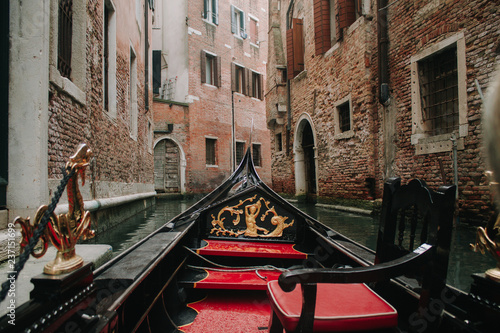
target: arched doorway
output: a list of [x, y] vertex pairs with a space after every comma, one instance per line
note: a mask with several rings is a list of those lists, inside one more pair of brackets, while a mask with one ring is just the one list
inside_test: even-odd
[[307, 115], [303, 115], [299, 121], [296, 130], [294, 144], [295, 175], [296, 183], [296, 195], [306, 195], [307, 199], [315, 200], [317, 192], [316, 169], [316, 152], [315, 137], [313, 129], [311, 125], [311, 118]]
[[177, 143], [172, 140], [167, 138], [164, 138], [157, 141], [154, 150], [154, 172], [155, 190], [160, 193], [175, 193], [184, 192], [184, 184], [185, 160], [183, 152]]

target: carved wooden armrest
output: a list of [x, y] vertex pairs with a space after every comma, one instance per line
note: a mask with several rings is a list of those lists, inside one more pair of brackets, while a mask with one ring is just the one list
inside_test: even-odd
[[385, 280], [418, 270], [422, 265], [430, 260], [436, 247], [424, 243], [418, 248], [412, 252], [400, 258], [387, 262], [367, 267], [359, 267], [344, 269], [299, 269], [285, 272], [281, 274], [278, 281], [281, 288], [286, 292], [290, 292], [295, 289], [297, 283], [301, 283], [302, 293], [302, 308], [297, 332], [311, 332], [313, 327], [316, 299], [317, 283], [365, 283]]

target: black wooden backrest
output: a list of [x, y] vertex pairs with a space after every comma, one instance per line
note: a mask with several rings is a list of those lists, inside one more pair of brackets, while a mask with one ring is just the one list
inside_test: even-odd
[[406, 185], [401, 185], [400, 178], [390, 178], [384, 184], [384, 192], [377, 244], [376, 263], [382, 263], [395, 259], [412, 251], [423, 243], [435, 246], [436, 250], [431, 263], [428, 276], [425, 280], [433, 280], [434, 286], [427, 286], [431, 289], [438, 289], [445, 285], [453, 222], [456, 186], [442, 186], [436, 191], [429, 189], [424, 181], [416, 179], [412, 180]]

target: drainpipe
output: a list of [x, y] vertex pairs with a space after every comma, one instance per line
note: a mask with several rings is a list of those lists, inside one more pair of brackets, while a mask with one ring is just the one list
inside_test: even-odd
[[[291, 82], [288, 78], [287, 81], [287, 116], [286, 149], [286, 153], [288, 157], [290, 155], [290, 151], [291, 121]], [[290, 28], [290, 14], [292, 10], [294, 4], [294, 0], [291, 0], [287, 10], [286, 19], [286, 30], [288, 31]], [[287, 75], [288, 77], [288, 72]]]
[[380, 103], [386, 106], [389, 104], [390, 99], [389, 86], [388, 63], [388, 46], [389, 42], [388, 37], [388, 31], [387, 12], [388, 0], [378, 0], [377, 22], [378, 52], [378, 77], [380, 93], [379, 98]]
[[455, 198], [456, 196], [455, 209], [455, 217], [454, 226], [458, 225], [459, 221], [459, 204], [458, 199], [459, 195], [458, 180], [458, 172], [457, 151], [457, 138], [455, 134], [456, 133], [453, 133], [451, 138], [452, 144], [453, 160], [454, 182], [455, 186], [456, 184], [456, 191]]
[[144, 12], [145, 28], [145, 88], [144, 92], [145, 100], [145, 106], [146, 112], [149, 111], [149, 40], [148, 29], [149, 29], [148, 25], [149, 19], [148, 21], [149, 5], [149, 0], [145, 0]]

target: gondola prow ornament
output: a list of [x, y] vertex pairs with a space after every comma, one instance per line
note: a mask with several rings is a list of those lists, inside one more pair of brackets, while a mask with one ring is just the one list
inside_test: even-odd
[[[70, 272], [82, 266], [83, 262], [83, 258], [75, 253], [75, 246], [79, 238], [86, 239], [94, 237], [94, 231], [90, 229], [91, 219], [90, 212], [84, 210], [84, 205], [78, 184], [78, 178], [80, 175], [82, 182], [82, 187], [85, 182], [85, 170], [89, 163], [92, 156], [91, 149], [85, 144], [80, 144], [75, 154], [71, 156], [65, 167], [66, 174], [74, 173], [69, 179], [66, 187], [68, 199], [68, 213], [57, 216], [53, 213], [50, 215], [50, 219], [40, 239], [43, 247], [39, 252], [32, 251], [32, 255], [37, 258], [41, 257], [46, 253], [49, 240], [57, 250], [56, 258], [45, 265], [44, 269], [44, 273], [51, 275], [57, 275]], [[48, 205], [43, 205], [38, 210], [34, 219], [33, 226], [30, 222], [30, 218], [24, 219], [18, 216], [15, 220], [15, 223], [19, 223], [22, 229], [21, 252], [28, 244], [30, 238], [38, 227], [44, 214], [48, 210]]]

